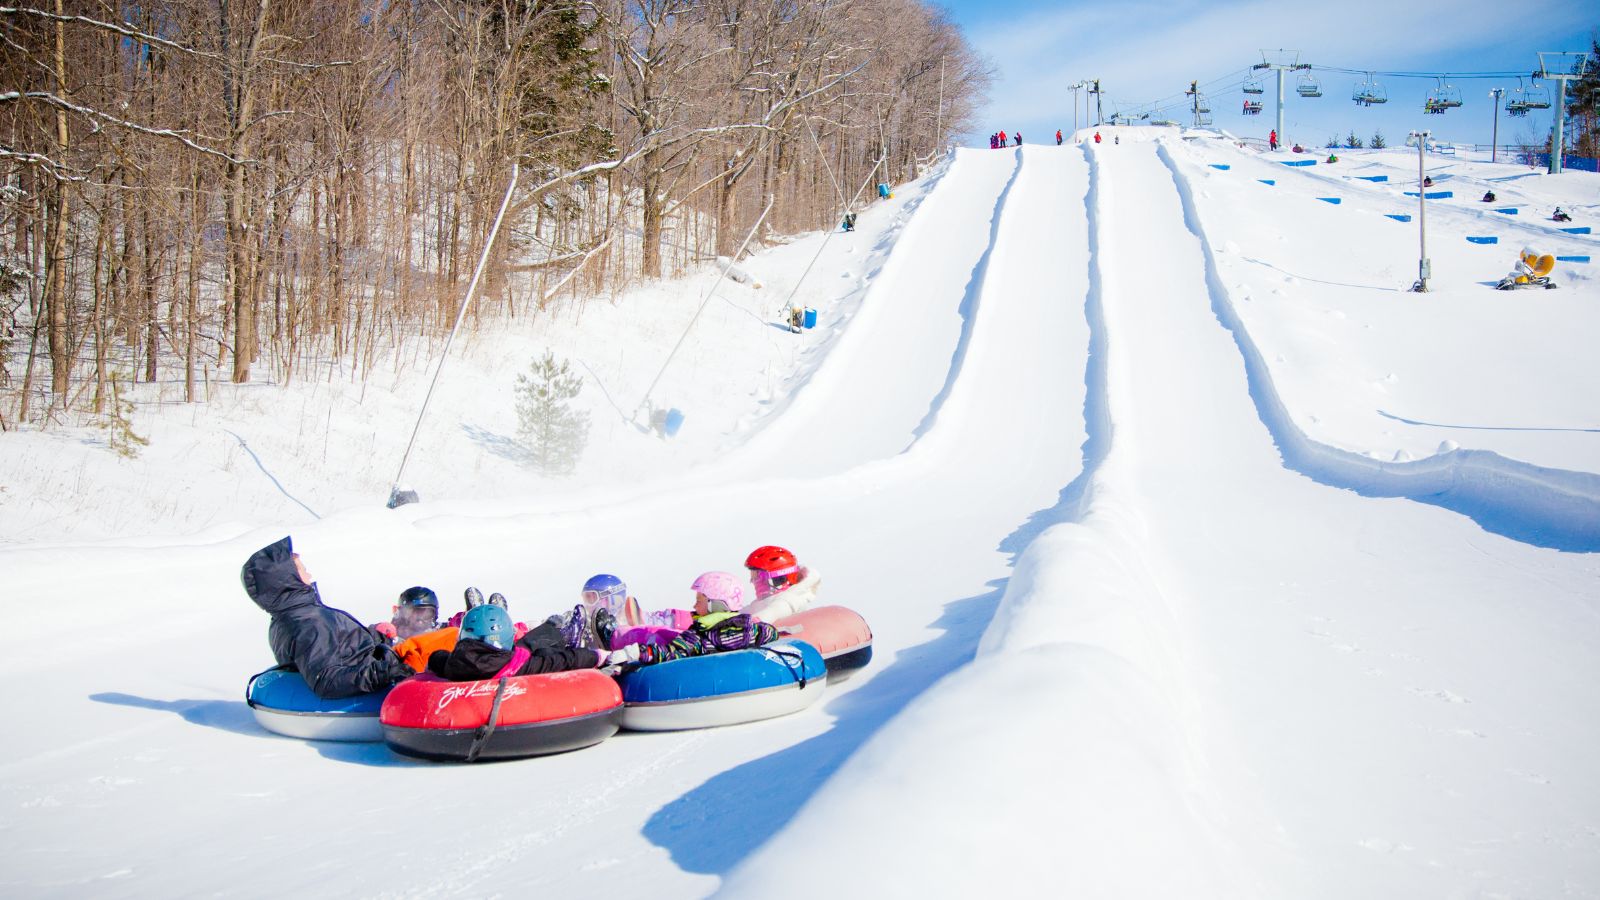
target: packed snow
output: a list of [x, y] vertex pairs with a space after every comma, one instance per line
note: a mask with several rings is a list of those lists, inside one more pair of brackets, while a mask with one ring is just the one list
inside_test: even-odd
[[[61, 428], [0, 436], [0, 581], [19, 637], [3, 662], [11, 751], [0, 767], [0, 889], [26, 896], [204, 893], [440, 896], [646, 889], [660, 895], [970, 895], [1026, 886], [1085, 897], [1600, 896], [1600, 776], [1588, 760], [1600, 734], [1590, 695], [1600, 675], [1600, 392], [1600, 292], [1588, 263], [1561, 263], [1555, 290], [1493, 291], [1524, 244], [1567, 257], [1591, 254], [1595, 238], [1556, 231], [1547, 214], [1558, 203], [1582, 226], [1600, 214], [1600, 176], [1429, 155], [1429, 173], [1456, 196], [1427, 202], [1432, 292], [1415, 294], [1418, 225], [1384, 217], [1417, 212], [1415, 150], [1365, 151], [1303, 168], [1211, 134], [1122, 127], [1054, 146], [962, 151], [861, 214], [856, 232], [806, 235], [741, 262], [743, 283], [706, 270], [527, 321], [484, 321], [453, 349], [406, 479], [423, 501], [391, 511], [382, 506], [442, 342], [413, 339], [364, 381], [347, 367], [285, 384], [211, 385], [208, 405], [178, 403], [181, 385], [144, 386], [132, 422], [152, 443], [135, 461], [113, 455], [100, 432]], [[329, 603], [378, 622], [407, 585], [430, 584], [451, 607], [468, 584], [505, 592], [518, 619], [566, 608], [595, 571], [619, 573], [647, 606], [683, 606], [693, 576], [779, 542], [824, 576], [821, 600], [859, 610], [875, 631], [874, 662], [805, 712], [756, 724], [669, 734], [622, 733], [593, 748], [558, 756], [482, 765], [418, 764], [377, 745], [298, 742], [264, 732], [241, 699], [246, 678], [271, 664], [264, 616], [241, 591], [237, 572], [251, 551], [291, 533]], [[587, 453], [571, 480], [534, 476], [515, 438], [514, 378], [547, 348], [579, 364], [593, 426]], [[682, 409], [685, 428], [668, 441], [635, 424], [644, 407]], [[779, 315], [788, 297], [819, 312], [818, 328], [791, 335]]]

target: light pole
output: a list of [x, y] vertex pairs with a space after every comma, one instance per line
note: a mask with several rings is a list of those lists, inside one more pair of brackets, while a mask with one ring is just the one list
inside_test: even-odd
[[1414, 141], [1418, 149], [1419, 171], [1418, 181], [1420, 250], [1419, 261], [1419, 278], [1410, 290], [1414, 292], [1429, 292], [1428, 282], [1431, 276], [1431, 264], [1426, 252], [1426, 226], [1425, 205], [1427, 193], [1425, 185], [1424, 160], [1425, 146], [1431, 131], [1412, 131], [1408, 137], [1408, 142]]
[[1494, 111], [1491, 150], [1491, 162], [1496, 162], [1497, 146], [1497, 138], [1498, 116], [1500, 105], [1500, 101], [1504, 93], [1504, 89], [1497, 87], [1490, 90], [1490, 96], [1493, 101]]

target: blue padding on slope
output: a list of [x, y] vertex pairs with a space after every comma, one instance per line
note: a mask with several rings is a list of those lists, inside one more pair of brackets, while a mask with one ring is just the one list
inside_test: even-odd
[[1466, 241], [1477, 244], [1498, 244], [1498, 237], [1494, 236], [1467, 236]]

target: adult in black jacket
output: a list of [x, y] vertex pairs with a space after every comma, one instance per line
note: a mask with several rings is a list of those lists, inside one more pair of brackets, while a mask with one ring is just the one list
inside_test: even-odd
[[513, 625], [507, 612], [499, 607], [487, 605], [474, 608], [464, 617], [455, 647], [452, 651], [437, 650], [429, 658], [428, 671], [451, 681], [474, 681], [494, 678], [505, 670], [507, 676], [528, 675], [596, 667], [599, 662], [599, 655], [591, 649], [570, 647], [560, 629], [548, 621], [528, 631], [520, 640], [512, 641]]
[[292, 549], [291, 539], [287, 537], [254, 553], [242, 567], [241, 578], [245, 590], [254, 602], [272, 616], [268, 634], [270, 646], [279, 665], [289, 665], [301, 674], [313, 692], [323, 699], [335, 699], [382, 690], [414, 674], [383, 641], [347, 612], [325, 606], [312, 579]]

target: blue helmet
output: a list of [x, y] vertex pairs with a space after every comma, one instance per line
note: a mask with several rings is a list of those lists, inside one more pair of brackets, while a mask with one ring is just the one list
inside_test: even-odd
[[502, 651], [511, 650], [514, 640], [514, 627], [509, 613], [503, 608], [490, 604], [484, 604], [467, 612], [462, 621], [458, 636], [459, 640], [476, 639]]
[[627, 588], [624, 582], [616, 576], [602, 573], [591, 577], [584, 585], [582, 591], [582, 599], [587, 606], [605, 605], [608, 609], [618, 607], [627, 596]]

